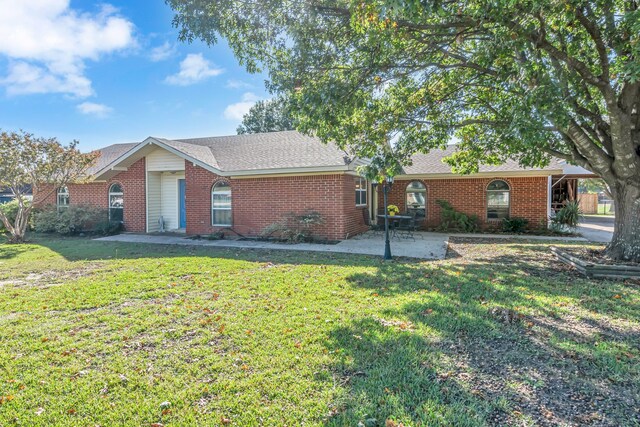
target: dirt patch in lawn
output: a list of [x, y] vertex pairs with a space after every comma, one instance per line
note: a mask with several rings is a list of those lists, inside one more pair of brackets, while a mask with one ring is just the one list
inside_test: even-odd
[[0, 280], [0, 288], [8, 286], [18, 286], [46, 288], [58, 285], [94, 274], [98, 270], [104, 267], [104, 263], [85, 263], [78, 267], [61, 270], [50, 270], [34, 272], [27, 272], [23, 277], [4, 280]]

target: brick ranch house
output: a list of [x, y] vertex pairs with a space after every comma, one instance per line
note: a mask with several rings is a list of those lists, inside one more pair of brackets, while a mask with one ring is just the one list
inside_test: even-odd
[[[71, 204], [91, 204], [109, 209], [112, 220], [122, 220], [126, 231], [149, 233], [165, 230], [193, 234], [205, 234], [228, 229], [245, 236], [257, 236], [266, 227], [290, 213], [319, 212], [326, 222], [315, 230], [319, 237], [334, 240], [345, 239], [365, 231], [383, 206], [381, 189], [359, 177], [356, 168], [367, 160], [353, 159], [333, 144], [323, 144], [318, 140], [293, 131], [177, 140], [150, 137], [140, 143], [116, 144], [103, 148], [95, 165], [88, 170], [90, 181], [57, 189], [46, 200], [37, 200], [38, 206], [57, 204], [60, 209]], [[436, 227], [440, 219], [440, 208], [435, 201], [447, 200], [456, 210], [478, 215], [483, 228], [491, 228], [505, 216], [527, 218], [531, 226], [545, 225], [552, 208], [551, 196], [556, 185], [568, 182], [567, 177], [590, 174], [584, 170], [566, 171], [567, 166], [557, 161], [542, 169], [519, 167], [514, 161], [498, 166], [483, 166], [478, 173], [465, 176], [453, 174], [442, 159], [456, 149], [452, 146], [446, 150], [417, 155], [401, 175], [397, 176], [389, 194], [389, 203], [397, 205], [401, 211], [413, 211], [424, 228]]]

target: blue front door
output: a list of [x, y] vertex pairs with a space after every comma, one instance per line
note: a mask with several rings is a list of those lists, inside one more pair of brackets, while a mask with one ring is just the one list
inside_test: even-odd
[[185, 230], [186, 226], [186, 186], [185, 179], [178, 179], [179, 189], [179, 227]]

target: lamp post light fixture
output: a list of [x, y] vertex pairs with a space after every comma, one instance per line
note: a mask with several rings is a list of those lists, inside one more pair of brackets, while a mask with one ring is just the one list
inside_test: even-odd
[[391, 260], [392, 258], [390, 245], [389, 234], [389, 213], [387, 209], [388, 204], [388, 193], [394, 181], [393, 176], [386, 176], [383, 188], [384, 205], [384, 209], [385, 215], [384, 214], [385, 223], [385, 247], [383, 259], [386, 260]]

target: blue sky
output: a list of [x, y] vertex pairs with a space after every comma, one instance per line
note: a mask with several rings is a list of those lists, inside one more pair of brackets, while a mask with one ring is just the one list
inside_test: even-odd
[[57, 0], [0, 0], [0, 129], [8, 131], [22, 129], [40, 136], [57, 137], [63, 144], [77, 138], [83, 151], [119, 142], [139, 141], [150, 135], [171, 138], [234, 134], [242, 115], [256, 100], [270, 97], [264, 89], [264, 75], [250, 75], [241, 67], [224, 41], [213, 47], [197, 42], [190, 45], [177, 41], [177, 30], [171, 26], [172, 11], [162, 0], [110, 1], [106, 2]]

